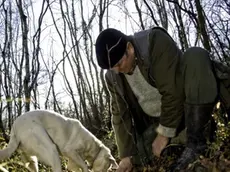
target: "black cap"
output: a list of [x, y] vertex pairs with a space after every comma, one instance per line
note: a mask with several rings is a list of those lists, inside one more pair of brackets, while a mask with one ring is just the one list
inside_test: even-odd
[[[108, 69], [114, 66], [122, 57], [125, 54], [127, 42], [127, 36], [121, 32], [115, 29], [109, 28], [102, 31], [97, 38], [96, 43], [96, 55], [98, 63], [99, 66], [103, 69]], [[109, 49], [109, 53], [108, 51]]]

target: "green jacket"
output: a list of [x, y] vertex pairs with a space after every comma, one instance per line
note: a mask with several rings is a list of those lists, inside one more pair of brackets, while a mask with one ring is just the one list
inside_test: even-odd
[[[157, 132], [168, 137], [174, 137], [183, 115], [184, 94], [183, 89], [183, 80], [182, 75], [180, 72], [180, 61], [182, 53], [168, 33], [162, 28], [157, 27], [152, 29], [147, 30], [136, 33], [133, 36], [132, 42], [135, 48], [135, 52], [138, 59], [138, 65], [142, 74], [148, 83], [157, 88], [162, 96], [161, 102], [162, 104], [160, 117]], [[147, 119], [146, 115], [139, 106], [123, 74], [117, 74], [112, 71], [108, 70], [105, 76], [106, 82], [111, 95], [111, 107], [113, 128], [115, 132], [116, 140], [120, 157], [131, 156], [136, 151], [134, 143], [135, 139], [133, 134], [138, 127], [144, 129], [146, 128], [142, 124], [151, 121]], [[140, 115], [145, 116], [142, 122], [140, 121]], [[138, 118], [133, 125], [133, 118]]]

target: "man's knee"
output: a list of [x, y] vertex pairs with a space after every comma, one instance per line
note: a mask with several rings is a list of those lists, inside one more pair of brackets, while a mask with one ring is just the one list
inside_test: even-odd
[[208, 51], [200, 47], [192, 47], [188, 49], [184, 52], [183, 56], [183, 60], [185, 64], [185, 65], [190, 64], [190, 65], [195, 64], [193, 65], [201, 64], [199, 65], [203, 64], [202, 65], [206, 64], [210, 64], [210, 56]]

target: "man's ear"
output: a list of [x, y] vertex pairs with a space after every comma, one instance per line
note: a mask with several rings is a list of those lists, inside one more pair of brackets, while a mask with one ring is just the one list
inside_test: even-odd
[[135, 52], [133, 44], [131, 42], [127, 42], [127, 50], [129, 54], [133, 54]]

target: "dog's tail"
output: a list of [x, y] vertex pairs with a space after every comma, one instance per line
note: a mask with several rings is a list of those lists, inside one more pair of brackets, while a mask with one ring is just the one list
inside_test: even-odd
[[6, 148], [5, 148], [2, 150], [0, 150], [0, 160], [3, 160], [10, 157], [15, 151], [18, 147], [19, 146], [19, 142], [16, 138], [14, 130], [14, 128], [12, 127], [10, 135], [10, 139], [9, 143]]

